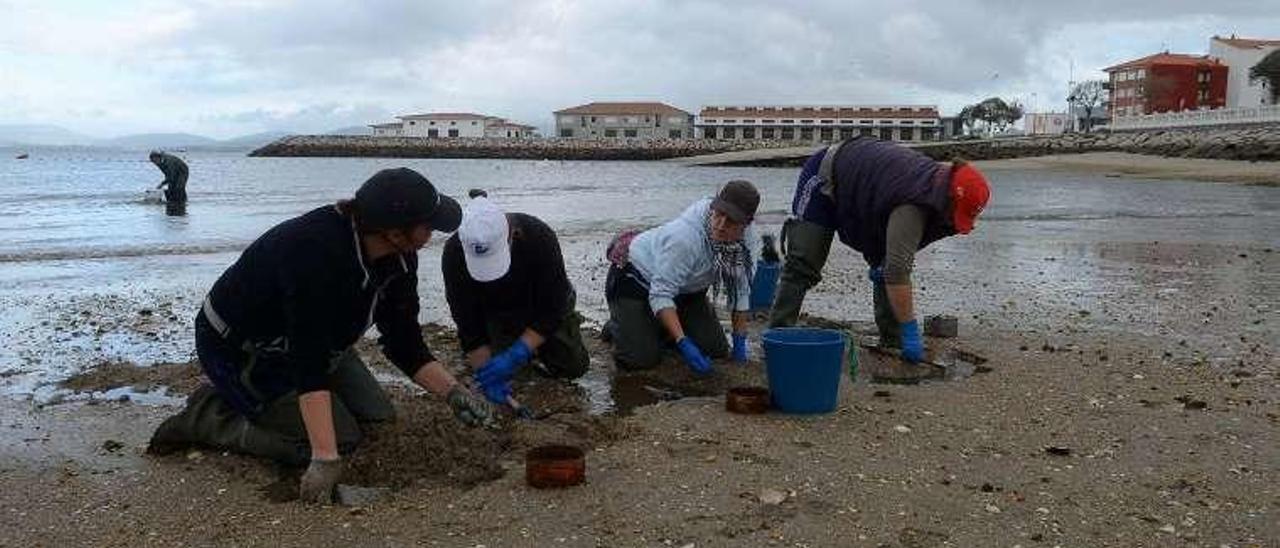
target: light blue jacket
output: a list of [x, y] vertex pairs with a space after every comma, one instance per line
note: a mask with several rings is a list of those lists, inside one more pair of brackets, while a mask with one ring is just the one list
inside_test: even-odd
[[[649, 303], [655, 314], [662, 309], [675, 307], [674, 299], [677, 295], [704, 291], [712, 285], [714, 278], [714, 256], [708, 241], [707, 217], [712, 198], [704, 198], [689, 206], [679, 217], [660, 226], [645, 231], [632, 241], [629, 248], [629, 261], [649, 283]], [[753, 223], [749, 224], [743, 235], [752, 256], [747, 266], [747, 275], [739, 280], [738, 287], [721, 289], [737, 292], [736, 311], [749, 311], [750, 283], [759, 246]]]

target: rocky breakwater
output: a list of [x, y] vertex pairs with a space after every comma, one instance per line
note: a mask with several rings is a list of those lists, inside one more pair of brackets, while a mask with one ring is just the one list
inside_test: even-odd
[[1126, 132], [1098, 132], [1087, 134], [1069, 134], [1050, 136], [919, 144], [916, 149], [937, 159], [964, 158], [972, 160], [988, 160], [1092, 152], [1123, 152], [1171, 157], [1258, 161], [1280, 161], [1280, 125], [1233, 128], [1209, 128], [1153, 130]]
[[446, 138], [298, 135], [283, 138], [251, 152], [249, 156], [280, 157], [354, 157], [523, 159], [574, 160], [656, 160], [753, 149], [795, 146], [787, 142], [742, 142], [690, 139], [661, 139], [646, 141], [631, 139], [605, 139], [595, 140], [544, 138], [523, 139], [503, 138]]

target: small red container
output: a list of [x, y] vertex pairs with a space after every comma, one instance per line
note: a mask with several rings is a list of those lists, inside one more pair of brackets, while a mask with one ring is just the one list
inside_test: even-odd
[[585, 459], [583, 450], [577, 447], [562, 445], [546, 445], [529, 450], [526, 454], [526, 482], [533, 488], [560, 488], [581, 484], [585, 479]]
[[726, 396], [726, 411], [742, 414], [762, 414], [767, 412], [770, 406], [769, 392], [766, 388], [754, 386], [742, 386], [730, 388]]

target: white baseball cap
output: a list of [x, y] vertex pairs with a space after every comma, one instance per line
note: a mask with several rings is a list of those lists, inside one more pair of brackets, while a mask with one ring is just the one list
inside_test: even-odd
[[464, 254], [466, 266], [472, 278], [481, 282], [493, 281], [505, 275], [509, 269], [511, 261], [509, 238], [509, 224], [505, 213], [486, 197], [478, 197], [471, 200], [465, 208], [461, 224], [457, 231]]

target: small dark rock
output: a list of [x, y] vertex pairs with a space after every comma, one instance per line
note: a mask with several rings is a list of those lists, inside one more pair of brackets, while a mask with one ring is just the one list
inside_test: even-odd
[[113, 453], [118, 451], [124, 447], [124, 443], [112, 439], [108, 439], [102, 444], [101, 449], [106, 452]]
[[1047, 454], [1057, 456], [1069, 456], [1072, 454], [1072, 450], [1068, 447], [1062, 446], [1048, 446], [1043, 449]]
[[873, 393], [873, 397], [886, 398], [891, 397], [891, 392], [886, 390], [878, 390]]
[[983, 483], [981, 487], [980, 486], [980, 491], [988, 493], [995, 491], [995, 489], [993, 485], [989, 483]]

